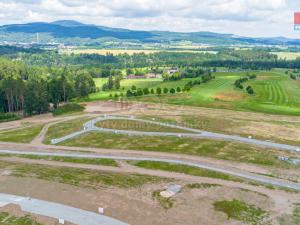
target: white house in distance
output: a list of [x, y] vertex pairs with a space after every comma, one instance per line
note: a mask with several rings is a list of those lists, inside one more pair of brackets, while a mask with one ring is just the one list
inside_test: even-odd
[[176, 67], [174, 67], [170, 69], [166, 72], [170, 75], [173, 75], [174, 73], [179, 72], [179, 69]]

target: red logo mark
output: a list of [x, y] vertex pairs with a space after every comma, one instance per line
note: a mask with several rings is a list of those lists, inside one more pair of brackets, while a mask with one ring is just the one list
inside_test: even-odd
[[300, 12], [295, 12], [294, 15], [294, 24], [296, 25], [300, 25]]

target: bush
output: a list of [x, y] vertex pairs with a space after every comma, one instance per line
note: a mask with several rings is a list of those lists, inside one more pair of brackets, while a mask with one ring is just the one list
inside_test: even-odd
[[148, 95], [150, 92], [148, 88], [144, 88], [143, 90], [143, 94], [146, 95]]
[[70, 103], [66, 104], [57, 108], [58, 109], [53, 110], [53, 114], [54, 116], [58, 116], [63, 114], [77, 112], [82, 112], [85, 108], [82, 106], [76, 103]]
[[176, 90], [179, 94], [181, 92], [181, 88], [179, 87], [178, 86]]
[[164, 94], [167, 94], [169, 92], [168, 88], [164, 88], [163, 90]]
[[6, 122], [16, 120], [21, 119], [20, 116], [16, 115], [17, 114], [7, 113], [0, 113], [0, 122]]
[[175, 94], [176, 92], [177, 91], [173, 88], [171, 88], [170, 91], [171, 94]]
[[161, 96], [162, 90], [159, 86], [156, 90], [156, 92], [159, 96], [160, 94]]
[[137, 96], [142, 96], [143, 95], [143, 91], [140, 87], [137, 91]]
[[126, 95], [128, 97], [132, 97], [134, 95], [131, 90], [127, 90]]
[[151, 91], [151, 94], [153, 94], [155, 93], [154, 89], [151, 89], [150, 93]]
[[251, 86], [247, 86], [246, 91], [249, 92], [247, 93], [251, 95], [254, 94], [254, 91], [252, 87]]

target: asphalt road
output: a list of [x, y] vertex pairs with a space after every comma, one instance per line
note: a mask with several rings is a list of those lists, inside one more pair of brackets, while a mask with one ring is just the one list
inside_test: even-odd
[[246, 172], [238, 172], [233, 170], [221, 168], [213, 165], [202, 163], [196, 163], [190, 162], [183, 160], [177, 160], [164, 158], [150, 157], [132, 157], [114, 156], [94, 154], [69, 153], [45, 152], [38, 152], [7, 150], [0, 150], [0, 154], [28, 155], [51, 156], [75, 157], [78, 158], [88, 158], [109, 159], [131, 161], [150, 161], [171, 163], [176, 164], [196, 167], [198, 168], [205, 169], [226, 174], [258, 182], [269, 185], [273, 185], [278, 187], [294, 189], [295, 190], [300, 191], [300, 183], [289, 182], [269, 177], [250, 173]]
[[38, 215], [47, 216], [56, 219], [63, 219], [74, 224], [83, 225], [129, 225], [129, 224], [116, 220], [112, 218], [91, 212], [84, 210], [64, 205], [56, 203], [35, 199], [33, 199], [26, 197], [11, 195], [0, 193], [0, 208], [9, 204], [14, 204], [20, 206], [23, 211], [31, 213]]
[[[221, 140], [238, 142], [250, 144], [265, 147], [273, 148], [281, 150], [299, 152], [300, 154], [300, 147], [284, 144], [277, 143], [249, 138], [237, 136], [238, 135], [229, 135], [218, 133], [204, 131], [196, 129], [188, 128], [180, 126], [148, 120], [139, 119], [132, 117], [110, 116], [105, 116], [103, 117], [99, 117], [88, 122], [83, 125], [83, 130], [78, 132], [73, 133], [64, 137], [52, 140], [51, 143], [56, 144], [71, 139], [88, 132], [94, 131], [111, 133], [128, 135], [137, 136], [172, 136], [179, 137], [201, 138], [216, 139]], [[95, 126], [96, 123], [100, 121], [111, 120], [128, 120], [137, 121], [141, 122], [154, 124], [167, 127], [180, 129], [188, 131], [194, 133], [179, 133], [157, 132], [146, 132], [140, 131], [120, 130], [103, 128]]]

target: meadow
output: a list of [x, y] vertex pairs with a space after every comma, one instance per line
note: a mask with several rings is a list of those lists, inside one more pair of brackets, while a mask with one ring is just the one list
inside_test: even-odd
[[126, 54], [131, 55], [144, 53], [145, 54], [151, 54], [161, 52], [167, 52], [188, 53], [198, 53], [200, 52], [214, 54], [218, 53], [215, 51], [207, 51], [203, 50], [203, 48], [188, 46], [183, 46], [179, 47], [175, 47], [175, 48], [171, 50], [165, 49], [161, 50], [155, 49], [83, 49], [77, 48], [79, 49], [73, 49], [61, 50], [60, 53], [63, 54], [92, 54], [105, 55], [110, 54], [117, 55]]
[[70, 50], [65, 50], [60, 53], [71, 54], [71, 53], [76, 54], [97, 54], [102, 55], [111, 54], [115, 55], [126, 54], [130, 55], [142, 53], [149, 54], [159, 52], [159, 50], [129, 50], [123, 49], [125, 50], [117, 49], [74, 49]]
[[274, 52], [273, 54], [277, 55], [279, 59], [295, 60], [296, 58], [300, 57], [300, 52]]
[[[159, 96], [155, 95], [149, 95], [131, 99], [133, 100], [146, 101], [181, 105], [228, 109], [235, 110], [260, 112], [273, 114], [292, 115], [300, 115], [300, 91], [299, 93], [300, 84], [300, 80], [293, 80], [281, 70], [277, 69], [278, 70], [253, 72], [257, 75], [257, 78], [244, 83], [244, 89], [250, 84], [254, 90], [254, 94], [250, 95], [244, 90], [235, 88], [234, 81], [240, 78], [246, 76], [246, 72], [218, 72], [214, 74], [216, 78], [206, 83], [194, 86], [188, 93], [167, 94]], [[109, 99], [111, 95], [124, 93], [134, 85], [138, 88], [151, 88], [155, 89], [158, 87], [164, 88], [165, 87], [170, 88], [183, 87], [188, 81], [194, 79], [184, 79], [177, 81], [173, 81], [163, 82], [162, 79], [125, 79], [121, 81], [121, 90], [117, 91], [100, 92], [94, 93], [89, 96], [89, 101], [100, 100], [105, 100]], [[94, 80], [99, 88], [106, 82], [106, 78], [98, 78]]]

